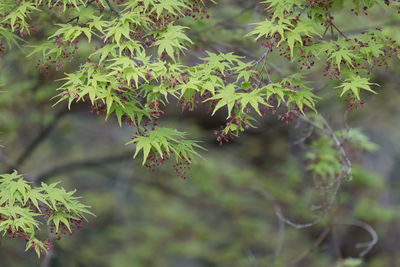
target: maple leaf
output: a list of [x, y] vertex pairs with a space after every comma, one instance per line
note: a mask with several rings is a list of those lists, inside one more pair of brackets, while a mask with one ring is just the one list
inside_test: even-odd
[[147, 136], [138, 136], [126, 144], [136, 143], [136, 149], [135, 153], [133, 157], [135, 158], [141, 150], [143, 153], [143, 159], [142, 164], [144, 165], [147, 160], [150, 153], [152, 151], [159, 154], [162, 159], [164, 155], [163, 153], [164, 151], [168, 154], [173, 151], [178, 162], [179, 159], [184, 159], [190, 162], [193, 155], [201, 156], [195, 151], [195, 148], [203, 149], [197, 142], [192, 140], [188, 140], [184, 138], [186, 133], [178, 131], [176, 129], [160, 127], [156, 127], [153, 131], [149, 132]]
[[244, 36], [248, 36], [257, 35], [256, 40], [264, 36], [267, 38], [272, 36], [276, 33], [279, 33], [282, 39], [284, 36], [284, 32], [288, 30], [290, 30], [290, 22], [287, 20], [281, 20], [277, 23], [276, 24], [270, 20], [266, 19], [266, 20], [262, 22], [254, 23], [251, 25], [256, 25], [255, 29], [249, 33]]
[[278, 42], [277, 46], [279, 46], [282, 42], [286, 41], [291, 53], [291, 58], [293, 58], [293, 52], [295, 44], [298, 43], [301, 47], [303, 46], [303, 42], [302, 38], [303, 36], [307, 36], [311, 37], [313, 33], [314, 34], [318, 36], [320, 36], [320, 35], [315, 29], [312, 22], [309, 20], [304, 21], [302, 20], [298, 20], [297, 24], [294, 28], [289, 30], [285, 32], [285, 36]]
[[229, 84], [224, 87], [218, 91], [218, 93], [214, 96], [205, 100], [204, 102], [212, 100], [219, 100], [213, 111], [212, 115], [213, 115], [221, 108], [225, 106], [227, 106], [228, 110], [228, 114], [227, 118], [229, 118], [234, 105], [236, 100], [240, 97], [236, 92], [234, 84]]
[[347, 91], [351, 91], [356, 97], [359, 101], [360, 97], [359, 96], [361, 88], [362, 89], [372, 92], [372, 93], [377, 94], [374, 90], [371, 89], [371, 85], [377, 85], [379, 84], [369, 82], [368, 78], [364, 78], [357, 75], [353, 75], [340, 85], [335, 88], [342, 88], [342, 92], [341, 92], [340, 96], [343, 96]]
[[150, 12], [154, 12], [157, 14], [157, 18], [159, 18], [162, 14], [164, 10], [168, 12], [170, 14], [177, 15], [177, 13], [183, 14], [183, 9], [188, 8], [188, 6], [183, 2], [185, 1], [177, 0], [164, 0], [160, 1], [156, 1], [152, 3], [153, 7]]
[[158, 39], [155, 44], [158, 46], [158, 56], [162, 56], [160, 55], [165, 51], [171, 59], [175, 60], [174, 52], [177, 50], [180, 52], [187, 48], [183, 45], [184, 41], [188, 42], [188, 43], [192, 44], [192, 41], [184, 34], [183, 30], [188, 28], [186, 27], [185, 27], [177, 25], [176, 26], [170, 25], [164, 31], [159, 34], [160, 35]]
[[264, 100], [263, 95], [263, 91], [262, 89], [258, 89], [250, 92], [242, 93], [239, 94], [239, 100], [240, 102], [242, 107], [241, 111], [243, 112], [246, 107], [249, 104], [261, 117], [262, 115], [259, 109], [259, 105], [262, 105], [272, 107]]
[[358, 59], [360, 57], [356, 54], [355, 54], [353, 50], [349, 50], [341, 48], [338, 51], [332, 52], [328, 58], [328, 59], [333, 61], [337, 66], [340, 72], [340, 67], [342, 60], [349, 66], [353, 66], [352, 60], [354, 59]]

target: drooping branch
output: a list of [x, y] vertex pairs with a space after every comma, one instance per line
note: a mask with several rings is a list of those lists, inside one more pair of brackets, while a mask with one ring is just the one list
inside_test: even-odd
[[12, 172], [14, 168], [15, 169], [18, 169], [29, 157], [37, 148], [49, 135], [56, 126], [62, 117], [68, 113], [67, 109], [63, 109], [56, 113], [55, 117], [52, 122], [42, 129], [39, 133], [36, 138], [32, 140], [16, 160], [13, 166], [9, 166], [7, 173]]
[[359, 253], [359, 257], [363, 257], [377, 244], [378, 240], [378, 236], [376, 232], [373, 228], [373, 227], [366, 223], [358, 220], [347, 220], [342, 222], [338, 222], [338, 224], [345, 224], [354, 226], [359, 227], [363, 229], [370, 234], [371, 238], [371, 240], [369, 241], [356, 244], [356, 248], [365, 248], [364, 250]]
[[318, 237], [314, 242], [312, 246], [297, 257], [289, 262], [287, 265], [288, 266], [298, 266], [298, 264], [314, 251], [315, 251], [324, 240], [326, 238], [330, 231], [330, 227], [326, 227], [321, 233]]
[[120, 12], [115, 9], [112, 5], [109, 0], [105, 0], [112, 14], [114, 12], [116, 14], [120, 17], [122, 16]]
[[6, 17], [7, 16], [17, 8], [22, 2], [22, 0], [20, 0], [13, 6], [15, 7], [12, 7], [9, 11], [4, 14], [0, 14], [0, 18]]
[[80, 160], [73, 161], [62, 165], [56, 166], [48, 170], [42, 172], [36, 175], [35, 174], [35, 179], [38, 183], [42, 182], [51, 177], [57, 175], [76, 170], [92, 167], [104, 166], [106, 164], [110, 164], [126, 160], [131, 159], [132, 155], [132, 151], [124, 152], [123, 153], [109, 156], [97, 158], [88, 159]]

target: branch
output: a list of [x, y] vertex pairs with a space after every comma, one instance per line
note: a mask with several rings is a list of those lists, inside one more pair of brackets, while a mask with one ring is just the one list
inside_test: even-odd
[[366, 247], [363, 251], [359, 253], [359, 257], [363, 257], [377, 244], [378, 240], [378, 236], [375, 230], [368, 224], [364, 222], [356, 220], [346, 220], [348, 221], [337, 223], [340, 224], [344, 224], [351, 225], [362, 228], [363, 229], [369, 233], [371, 237], [371, 241], [356, 244], [356, 248], [361, 248]]
[[312, 125], [331, 137], [335, 144], [341, 155], [342, 161], [344, 163], [345, 167], [345, 178], [347, 177], [350, 181], [352, 177], [352, 173], [351, 169], [352, 165], [350, 160], [348, 156], [343, 147], [342, 143], [334, 133], [333, 129], [332, 128], [327, 121], [322, 115], [318, 113], [319, 118], [320, 118], [323, 123], [323, 126], [320, 125], [316, 123], [310, 119], [302, 115], [298, 115], [295, 113], [296, 116], [306, 122]]
[[84, 169], [88, 167], [100, 167], [105, 165], [130, 159], [132, 156], [132, 152], [125, 152], [120, 154], [104, 157], [74, 161], [67, 163], [62, 165], [56, 166], [35, 176], [34, 180], [39, 183], [44, 181], [49, 178], [58, 174], [68, 172], [79, 169]]
[[262, 60], [266, 59], [266, 58], [268, 55], [270, 51], [270, 50], [268, 47], [267, 49], [263, 55], [253, 64], [253, 67], [257, 67]]
[[326, 227], [313, 244], [309, 249], [305, 251], [296, 258], [289, 262], [291, 263], [287, 264], [289, 266], [298, 266], [298, 263], [302, 261], [304, 259], [316, 249], [318, 248], [318, 247], [326, 237], [330, 231], [329, 227]]
[[334, 132], [331, 127], [326, 120], [320, 113], [319, 116], [322, 120], [329, 133], [330, 137], [334, 140], [336, 146], [339, 150], [341, 154], [343, 160], [346, 166], [345, 171], [345, 178], [348, 178], [348, 180], [351, 180], [352, 176], [352, 172], [351, 168], [352, 166], [351, 162], [344, 149], [342, 144], [334, 133]]
[[335, 24], [331, 22], [330, 25], [337, 30], [337, 32], [341, 35], [346, 39], [348, 39], [348, 38]]
[[35, 139], [30, 143], [16, 160], [14, 165], [10, 166], [6, 173], [11, 173], [14, 169], [18, 169], [26, 160], [37, 148], [48, 136], [55, 127], [59, 121], [63, 116], [67, 114], [67, 110], [63, 109], [56, 114], [54, 119], [51, 123], [41, 130], [41, 131]]
[[333, 244], [337, 257], [337, 258], [342, 259], [342, 255], [341, 250], [340, 248], [338, 239], [336, 229], [336, 225], [332, 222], [330, 225], [331, 233]]
[[276, 246], [274, 255], [275, 261], [277, 260], [282, 250], [284, 242], [285, 236], [285, 221], [284, 221], [279, 218], [278, 225], [278, 240]]
[[282, 214], [282, 209], [274, 197], [264, 190], [259, 188], [251, 188], [249, 189], [253, 191], [259, 193], [274, 204], [275, 213], [279, 220], [297, 229], [301, 229], [310, 227], [318, 223], [323, 217], [324, 216], [319, 216], [313, 221], [309, 223], [302, 224], [296, 223], [284, 217], [283, 212]]
[[112, 12], [116, 13], [119, 17], [123, 17], [122, 16], [111, 4], [109, 0], [105, 0], [111, 12], [112, 14]]
[[75, 19], [77, 24], [79, 22], [79, 18], [81, 17], [77, 16], [72, 18], [71, 19], [64, 23], [64, 24], [68, 24], [74, 21]]
[[250, 249], [246, 249], [246, 253], [251, 267], [255, 267], [257, 266], [256, 263], [256, 259], [254, 255]]
[[21, 4], [22, 0], [19, 0], [12, 9], [10, 9], [7, 13], [3, 14], [0, 14], [0, 18], [6, 17], [7, 16], [12, 12]]

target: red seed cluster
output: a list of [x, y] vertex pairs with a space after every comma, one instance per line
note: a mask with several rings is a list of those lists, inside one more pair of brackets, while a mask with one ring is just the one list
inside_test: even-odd
[[[144, 166], [149, 169], [153, 172], [155, 172], [155, 169], [165, 163], [175, 154], [173, 151], [167, 152], [163, 151], [162, 157], [157, 153], [153, 152], [149, 155], [147, 156], [145, 165]], [[178, 177], [185, 179], [187, 178], [186, 173], [187, 175], [187, 170], [191, 170], [191, 158], [185, 159], [182, 154], [179, 154], [179, 158], [178, 162], [173, 165], [173, 167]]]
[[[217, 141], [220, 146], [222, 146], [223, 142], [227, 143], [233, 140], [236, 135], [237, 137], [239, 130], [239, 129], [243, 128], [247, 130], [251, 127], [248, 123], [248, 117], [244, 115], [245, 116], [238, 116], [232, 113], [227, 122], [226, 123], [225, 127], [222, 125], [220, 126], [220, 130], [215, 130], [214, 133], [217, 137]], [[230, 126], [235, 125], [237, 130], [233, 131]], [[250, 112], [250, 109], [246, 111]]]
[[350, 93], [348, 93], [346, 98], [343, 100], [348, 103], [348, 109], [349, 111], [354, 110], [356, 110], [362, 107], [364, 107], [365, 103], [364, 100], [360, 99], [357, 99], [354, 94]]
[[[63, 235], [67, 235], [67, 234], [71, 236], [75, 235], [75, 230], [78, 229], [82, 228], [82, 224], [83, 220], [82, 218], [76, 219], [70, 218], [66, 218], [69, 224], [69, 228], [64, 222], [59, 222], [58, 227], [58, 232], [56, 226], [53, 220], [50, 221], [49, 225], [50, 229], [50, 233], [54, 234], [56, 240], [60, 240], [62, 236]], [[45, 219], [47, 220], [53, 216], [54, 216], [59, 212], [60, 212], [64, 214], [69, 212], [66, 209], [63, 204], [59, 203], [57, 203], [57, 211], [55, 210], [51, 210], [47, 208], [45, 208], [43, 212], [45, 215]]]
[[191, 168], [190, 157], [188, 160], [181, 158], [181, 160], [179, 161], [173, 166], [176, 173], [178, 177], [183, 178], [181, 179], [185, 179], [187, 178], [186, 173], [187, 175], [187, 170], [190, 170]]
[[55, 57], [49, 56], [42, 61], [38, 59], [38, 63], [35, 66], [35, 68], [39, 68], [40, 72], [45, 74], [49, 74], [50, 68], [54, 66], [55, 66], [56, 71], [58, 71], [65, 65], [66, 61], [73, 57], [77, 55], [78, 45], [79, 41], [77, 38], [76, 40], [72, 42], [64, 41], [56, 37], [55, 36], [54, 41], [57, 45], [57, 48], [61, 50], [60, 56]]
[[[70, 225], [71, 233], [65, 224], [61, 222], [59, 224], [59, 230], [56, 234], [55, 229], [54, 221], [50, 221], [49, 226], [51, 233], [56, 235], [56, 240], [61, 239], [61, 235], [69, 234], [70, 235], [75, 235], [75, 230], [82, 227], [83, 218], [76, 219], [66, 218]], [[30, 237], [24, 230], [21, 226], [16, 227], [10, 224], [6, 229], [9, 238], [22, 238], [27, 242], [31, 242], [31, 247], [34, 248], [40, 246], [39, 242], [35, 242], [34, 240], [30, 240]], [[43, 214], [46, 221], [52, 216], [56, 215], [57, 211], [46, 206], [39, 202], [39, 210], [29, 199], [23, 207], [24, 208], [29, 208], [31, 212], [41, 214]], [[49, 250], [53, 248], [53, 244], [52, 239], [48, 238], [43, 241], [44, 249], [40, 248], [40, 253], [44, 254]], [[59, 212], [66, 213], [70, 212], [65, 209], [64, 205], [57, 201], [56, 205]], [[4, 217], [0, 213], [0, 222], [5, 221], [8, 219], [12, 219], [12, 217], [8, 218]], [[39, 230], [36, 226], [35, 231]], [[72, 217], [78, 217], [76, 214]], [[1, 205], [4, 206], [5, 204]]]

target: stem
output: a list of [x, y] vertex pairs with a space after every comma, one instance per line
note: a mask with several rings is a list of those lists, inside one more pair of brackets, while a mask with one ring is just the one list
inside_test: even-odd
[[336, 227], [332, 222], [330, 226], [331, 230], [331, 233], [334, 246], [337, 257], [340, 259], [342, 258], [342, 254], [341, 253], [339, 244], [336, 229]]
[[21, 4], [22, 0], [19, 0], [12, 9], [10, 9], [7, 13], [3, 14], [0, 14], [0, 17], [5, 17], [7, 16], [13, 11]]
[[16, 160], [14, 165], [9, 167], [9, 168], [6, 173], [9, 173], [13, 171], [13, 169], [18, 169], [29, 157], [37, 148], [48, 136], [55, 127], [59, 121], [63, 116], [67, 114], [67, 110], [60, 110], [55, 116], [54, 120], [43, 129], [42, 130], [34, 140], [30, 143]]
[[331, 22], [332, 23], [330, 23], [332, 27], [333, 27], [337, 30], [340, 35], [342, 35], [345, 39], [349, 39], [348, 38], [335, 24]]
[[330, 231], [330, 227], [326, 227], [313, 244], [309, 249], [305, 251], [296, 258], [291, 261], [288, 265], [289, 266], [300, 266], [297, 264], [303, 260], [316, 249], [318, 248], [318, 247], [326, 237]]
[[111, 12], [112, 14], [112, 12], [116, 13], [119, 17], [123, 17], [122, 16], [111, 4], [109, 0], [105, 0]]

